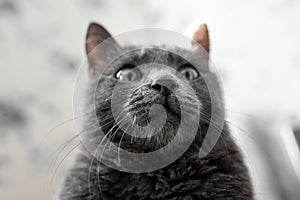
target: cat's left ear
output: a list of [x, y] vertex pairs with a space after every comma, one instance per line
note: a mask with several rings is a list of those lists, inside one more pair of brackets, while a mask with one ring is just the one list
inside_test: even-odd
[[210, 47], [209, 40], [209, 34], [208, 29], [206, 24], [204, 24], [206, 23], [202, 24], [198, 27], [194, 33], [193, 38], [193, 42], [196, 42], [203, 47], [204, 50], [208, 53], [209, 53], [209, 45]]
[[102, 26], [96, 23], [90, 23], [90, 24], [87, 31], [86, 40], [86, 52], [88, 57], [89, 67], [90, 71], [96, 71], [98, 67], [99, 68], [104, 67], [106, 61], [107, 62], [110, 55], [110, 57], [114, 55], [113, 53], [117, 53], [120, 48], [120, 47], [117, 43], [112, 37], [110, 33]]

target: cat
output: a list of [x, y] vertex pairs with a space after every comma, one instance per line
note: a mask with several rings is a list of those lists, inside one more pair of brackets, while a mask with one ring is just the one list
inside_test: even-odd
[[[157, 150], [168, 144], [175, 136], [182, 118], [179, 101], [173, 92], [174, 87], [183, 96], [188, 107], [199, 109], [201, 116], [197, 122], [199, 127], [193, 140], [185, 152], [173, 162], [157, 170], [135, 173], [120, 171], [104, 164], [99, 164], [99, 160], [83, 146], [74, 164], [66, 176], [60, 194], [60, 200], [92, 200], [112, 199], [117, 200], [136, 199], [140, 200], [157, 199], [181, 200], [196, 199], [236, 199], [250, 200], [254, 199], [250, 177], [239, 149], [233, 140], [226, 122], [221, 129], [221, 134], [212, 150], [204, 157], [199, 157], [199, 150], [207, 132], [212, 114], [212, 103], [208, 88], [201, 74], [206, 72], [212, 80], [216, 78], [209, 69], [207, 56], [195, 61], [201, 64], [201, 72], [176, 53], [182, 54], [193, 59], [199, 51], [194, 49], [189, 50], [178, 47], [154, 46], [150, 48], [135, 46], [120, 46], [112, 37], [104, 27], [95, 23], [90, 23], [86, 38], [86, 52], [89, 56], [88, 58], [90, 77], [90, 89], [87, 93], [87, 107], [95, 105], [97, 121], [88, 117], [85, 124], [87, 133], [93, 138], [86, 143], [87, 147], [97, 146], [102, 138], [98, 135], [98, 131], [89, 131], [89, 126], [96, 122], [105, 134], [110, 135], [114, 132], [114, 137], [110, 137], [112, 143], [118, 144], [121, 148], [137, 153], [145, 153]], [[134, 118], [132, 122], [142, 127], [150, 124], [151, 118], [149, 114], [151, 105], [158, 104], [163, 106], [166, 112], [165, 124], [158, 134], [145, 139], [141, 138], [132, 141], [132, 137], [114, 126], [118, 120], [112, 116], [112, 105], [111, 98], [113, 93], [126, 100], [126, 106], [118, 102], [119, 109], [128, 109], [128, 118]], [[193, 42], [201, 46], [203, 50], [209, 53], [209, 36], [206, 24], [201, 24], [193, 36]], [[138, 84], [132, 84], [130, 89], [118, 91], [115, 87], [117, 81], [138, 82]], [[196, 98], [188, 97], [182, 87], [188, 83], [195, 90]], [[132, 53], [120, 56], [115, 62], [111, 62], [116, 52], [122, 49]], [[97, 72], [102, 71], [105, 65], [109, 65], [105, 74], [100, 80]], [[171, 71], [162, 65], [170, 66], [180, 75], [171, 77]], [[104, 43], [109, 39], [110, 43], [105, 44], [105, 50], [95, 50], [98, 45]], [[218, 103], [218, 108], [223, 109], [223, 103]], [[193, 108], [189, 114], [193, 120]], [[155, 64], [147, 67], [147, 63]], [[145, 133], [135, 133], [143, 135]], [[107, 119], [113, 119], [108, 122]]]

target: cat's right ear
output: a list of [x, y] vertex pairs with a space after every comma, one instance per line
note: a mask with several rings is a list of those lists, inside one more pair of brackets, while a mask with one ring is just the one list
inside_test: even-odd
[[97, 70], [97, 68], [105, 67], [104, 65], [108, 58], [108, 55], [112, 55], [112, 52], [117, 52], [120, 48], [120, 47], [117, 43], [112, 37], [110, 33], [102, 26], [96, 23], [90, 23], [87, 31], [86, 40], [86, 53], [88, 57], [89, 67], [89, 71], [93, 72]]

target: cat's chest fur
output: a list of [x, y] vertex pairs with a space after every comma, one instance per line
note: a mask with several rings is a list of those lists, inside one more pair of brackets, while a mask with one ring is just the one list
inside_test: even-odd
[[[66, 181], [69, 187], [65, 187], [65, 194], [61, 199], [89, 199], [93, 200], [104, 199], [124, 200], [137, 199], [216, 199], [252, 199], [252, 195], [250, 183], [247, 174], [245, 174], [245, 166], [242, 164], [239, 152], [234, 149], [229, 147], [226, 151], [219, 149], [214, 149], [205, 159], [200, 159], [193, 148], [199, 148], [195, 145], [192, 149], [188, 150], [184, 155], [175, 162], [164, 168], [153, 172], [143, 173], [131, 173], [121, 172], [107, 167], [92, 158], [86, 154], [79, 155], [76, 166], [71, 171]], [[225, 147], [223, 143], [231, 144], [226, 138], [225, 141], [220, 141], [220, 146]]]

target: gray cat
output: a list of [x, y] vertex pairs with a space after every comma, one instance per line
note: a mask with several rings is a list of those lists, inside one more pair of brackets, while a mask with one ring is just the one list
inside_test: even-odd
[[[90, 99], [86, 102], [88, 107], [95, 106], [97, 120], [90, 116], [86, 121], [86, 134], [90, 135], [85, 145], [96, 148], [103, 138], [99, 134], [99, 130], [89, 129], [96, 122], [112, 143], [119, 145], [123, 149], [137, 153], [145, 153], [157, 150], [165, 146], [175, 137], [182, 119], [181, 111], [178, 98], [174, 94], [174, 90], [183, 97], [187, 106], [190, 110], [190, 120], [194, 119], [194, 108], [199, 109], [201, 114], [198, 124], [197, 133], [188, 149], [176, 160], [170, 164], [157, 170], [140, 173], [130, 173], [114, 169], [104, 164], [99, 164], [99, 160], [83, 147], [74, 165], [66, 177], [60, 195], [61, 200], [92, 200], [112, 199], [117, 200], [136, 199], [140, 200], [153, 199], [185, 200], [192, 199], [238, 199], [249, 200], [253, 199], [252, 187], [248, 172], [245, 166], [240, 152], [230, 135], [230, 132], [225, 122], [224, 126], [215, 128], [221, 131], [221, 136], [211, 151], [203, 158], [199, 158], [199, 150], [203, 142], [211, 120], [212, 110], [211, 96], [202, 74], [217, 82], [216, 78], [208, 68], [208, 56], [194, 56], [200, 51], [196, 50], [189, 50], [177, 47], [165, 47], [155, 46], [148, 48], [133, 46], [120, 47], [113, 38], [106, 46], [105, 51], [93, 51], [97, 45], [112, 37], [101, 25], [91, 23], [88, 29], [86, 44], [86, 50], [89, 55], [90, 87], [87, 96]], [[119, 108], [129, 111], [127, 117], [135, 120], [130, 121], [142, 127], [151, 123], [150, 109], [152, 105], [157, 104], [162, 105], [166, 111], [166, 122], [157, 134], [144, 138], [132, 139], [132, 135], [128, 135], [116, 125], [117, 119], [112, 116], [111, 98], [116, 82], [137, 82], [126, 89], [113, 92], [121, 98], [125, 97], [127, 105], [118, 104]], [[203, 47], [205, 51], [209, 52], [209, 40], [207, 26], [203, 23], [195, 33], [193, 40]], [[189, 96], [183, 88], [188, 83], [195, 90], [196, 98]], [[130, 54], [123, 54], [114, 61], [115, 54], [119, 50], [130, 51]], [[164, 65], [171, 66], [179, 75], [172, 77], [170, 69], [162, 67]], [[197, 69], [179, 54], [199, 64]], [[217, 110], [223, 110], [223, 103], [216, 103]], [[99, 80], [99, 71], [103, 72], [103, 67], [109, 65]], [[128, 162], [123, 165], [135, 165], [135, 162]], [[218, 91], [213, 91], [218, 95], [222, 98]], [[150, 134], [142, 132], [137, 135]], [[146, 65], [152, 63], [151, 67]], [[187, 138], [189, 133], [185, 132]], [[184, 136], [181, 142], [184, 143]]]

